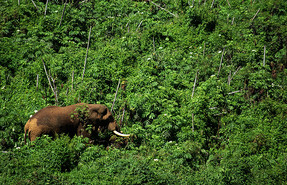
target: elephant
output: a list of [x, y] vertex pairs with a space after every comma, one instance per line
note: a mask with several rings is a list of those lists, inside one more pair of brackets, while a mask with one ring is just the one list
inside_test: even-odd
[[114, 118], [109, 110], [105, 105], [99, 104], [93, 104], [77, 103], [79, 104], [70, 105], [65, 107], [51, 106], [46, 107], [42, 109], [35, 114], [29, 119], [24, 128], [24, 141], [26, 145], [26, 137], [27, 133], [30, 141], [34, 141], [38, 137], [45, 134], [54, 137], [58, 134], [68, 134], [72, 139], [75, 135], [79, 136], [88, 137], [91, 143], [93, 138], [97, 137], [99, 132], [107, 129], [117, 135], [123, 137], [129, 137], [129, 134], [123, 134], [119, 132], [119, 127]]

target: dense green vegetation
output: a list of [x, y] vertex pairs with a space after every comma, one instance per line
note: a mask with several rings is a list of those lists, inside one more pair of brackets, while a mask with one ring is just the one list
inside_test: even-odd
[[[121, 0], [114, 1], [92, 0], [49, 1], [45, 10], [46, 0], [34, 0], [37, 9], [30, 0], [0, 0], [0, 184], [243, 184], [287, 184], [287, 69], [287, 0], [254, 1], [238, 0], [179, 0], [143, 1]], [[79, 102], [100, 103], [111, 107], [120, 78], [122, 86], [118, 93], [113, 113], [119, 122], [125, 108], [125, 115], [121, 126], [124, 133], [133, 133], [127, 144], [116, 137], [118, 144], [113, 144], [107, 148], [102, 145], [88, 145], [86, 139], [63, 136], [55, 140], [45, 136], [38, 139], [33, 147], [24, 144], [24, 125], [34, 112], [49, 105], [65, 106]], [[50, 86], [44, 67], [51, 82]], [[84, 69], [85, 57], [87, 62]]]

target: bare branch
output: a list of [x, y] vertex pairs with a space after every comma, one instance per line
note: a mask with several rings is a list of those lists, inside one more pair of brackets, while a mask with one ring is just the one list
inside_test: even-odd
[[[194, 94], [195, 88], [195, 87], [198, 75], [199, 70], [197, 70], [195, 79], [193, 87], [192, 95], [191, 97], [192, 99]], [[194, 132], [194, 113], [192, 113], [192, 132]]]
[[122, 127], [122, 125], [125, 113], [125, 107], [123, 108], [123, 112], [119, 125], [120, 123], [120, 127]]
[[233, 74], [231, 80], [235, 75], [241, 68], [241, 66], [239, 66], [235, 72]]
[[225, 48], [224, 46], [222, 53], [220, 64], [218, 72], [218, 77], [221, 69], [221, 68], [223, 60], [224, 52], [225, 52]]
[[59, 25], [60, 28], [62, 22], [65, 10], [67, 2], [67, 0], [66, 0], [64, 4], [64, 6], [61, 18]]
[[215, 1], [216, 0], [213, 0], [212, 3], [211, 7], [212, 9]]
[[37, 74], [36, 81], [36, 90], [38, 90], [39, 78], [39, 74]]
[[55, 80], [53, 81], [54, 85], [54, 88], [53, 88], [51, 83], [50, 77], [53, 78], [51, 76], [49, 77], [48, 73], [47, 72], [45, 64], [43, 58], [42, 61], [46, 75], [51, 89], [54, 94], [56, 103], [57, 105], [58, 103], [57, 93], [55, 89], [56, 89], [55, 86], [56, 88], [55, 84]]
[[126, 25], [127, 30], [128, 34], [130, 30], [129, 23], [129, 21]]
[[43, 64], [46, 75], [47, 78], [51, 89], [52, 89], [52, 90], [54, 94], [53, 88], [51, 84], [51, 82], [48, 74], [46, 68], [43, 58], [42, 60]]
[[53, 84], [53, 90], [55, 98], [55, 102], [57, 106], [58, 104], [58, 100], [57, 91], [57, 87], [55, 83], [56, 79], [55, 78], [54, 80], [52, 76], [49, 77], [52, 79]]
[[118, 91], [120, 84], [120, 79], [119, 79], [117, 87], [116, 92], [113, 103], [111, 109], [111, 113], [113, 110], [113, 109], [116, 99]]
[[198, 75], [199, 70], [197, 70], [196, 75], [194, 82], [192, 94], [192, 99], [194, 94], [195, 88], [195, 87]]
[[136, 30], [137, 32], [140, 27], [143, 21], [143, 19], [139, 24]]
[[47, 0], [46, 3], [44, 15], [46, 16], [47, 9], [48, 3], [49, 0]]
[[179, 17], [178, 16], [172, 13], [164, 8], [163, 8], [159, 5], [151, 1], [148, 2], [150, 2], [154, 5], [167, 12], [175, 17]]
[[32, 0], [31, 0], [33, 4], [37, 11], [39, 10], [34, 1]]
[[82, 80], [83, 82], [86, 67], [87, 60], [89, 47], [91, 34], [92, 26], [90, 26], [90, 28], [89, 33], [87, 46], [86, 55], [85, 59], [83, 72], [82, 76]]
[[231, 81], [235, 75], [241, 68], [241, 66], [239, 66], [235, 72], [234, 72], [232, 76], [231, 77], [231, 72], [230, 70], [230, 75], [228, 81], [228, 85], [230, 85]]
[[254, 16], [251, 20], [252, 23], [253, 21], [256, 17], [260, 10], [260, 7]]
[[235, 20], [234, 16], [231, 23], [232, 26], [234, 23], [234, 18]]
[[231, 6], [228, 0], [227, 1], [227, 2], [230, 8], [231, 8]]
[[242, 92], [243, 89], [237, 91], [234, 91], [227, 94], [229, 95], [237, 93]]
[[73, 92], [73, 88], [74, 78], [74, 71], [72, 71], [72, 85], [71, 89]]
[[230, 70], [228, 77], [228, 84], [230, 87], [231, 77], [231, 72]]

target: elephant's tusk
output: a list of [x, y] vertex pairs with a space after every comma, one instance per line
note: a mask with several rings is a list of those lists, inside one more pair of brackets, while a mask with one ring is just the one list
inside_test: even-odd
[[120, 133], [117, 131], [113, 131], [114, 133], [115, 134], [122, 137], [129, 137], [131, 135], [129, 134], [124, 134]]

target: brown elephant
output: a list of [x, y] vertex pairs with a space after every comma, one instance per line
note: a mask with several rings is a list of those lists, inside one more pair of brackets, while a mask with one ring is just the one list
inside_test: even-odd
[[80, 103], [64, 107], [52, 106], [45, 107], [39, 111], [29, 119], [24, 128], [25, 133], [24, 138], [26, 144], [26, 136], [28, 132], [29, 141], [34, 141], [38, 137], [45, 134], [54, 137], [58, 134], [68, 134], [72, 138], [74, 135], [87, 137], [91, 139], [97, 136], [99, 131], [107, 129], [114, 132], [117, 135], [124, 137], [129, 137], [129, 134], [122, 134], [119, 132], [119, 127], [114, 118], [109, 110], [105, 105], [97, 104], [88, 104]]

